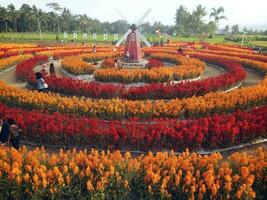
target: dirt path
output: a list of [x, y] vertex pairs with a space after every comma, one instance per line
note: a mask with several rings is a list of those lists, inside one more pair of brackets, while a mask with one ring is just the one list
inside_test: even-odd
[[214, 77], [218, 76], [223, 73], [225, 72], [225, 70], [214, 65], [208, 64], [207, 63], [204, 71], [204, 74], [202, 75], [200, 80], [202, 80], [206, 79], [210, 77]]
[[256, 72], [254, 71], [252, 71], [248, 69], [246, 69], [247, 75], [246, 79], [245, 80], [242, 85], [245, 87], [252, 86], [257, 84], [263, 80], [263, 77]]
[[22, 82], [16, 79], [15, 70], [15, 68], [12, 68], [12, 69], [5, 72], [1, 74], [0, 75], [0, 80], [3, 81], [8, 84], [19, 88], [25, 88], [27, 84], [26, 82]]
[[34, 71], [41, 71], [42, 67], [45, 66], [45, 70], [49, 73], [49, 67], [51, 63], [54, 63], [56, 74], [58, 77], [62, 77], [65, 75], [62, 73], [61, 66], [61, 62], [57, 60], [54, 60], [50, 61], [43, 65], [37, 66], [34, 68]]
[[[5, 82], [10, 85], [20, 88], [25, 88], [27, 84], [26, 82], [22, 82], [16, 79], [15, 72], [15, 68], [12, 69], [0, 74], [0, 80]], [[252, 86], [257, 84], [264, 79], [263, 78], [263, 77], [257, 73], [248, 69], [246, 69], [247, 75], [246, 79], [243, 82], [243, 87]], [[217, 67], [214, 65], [207, 64], [203, 75], [202, 75], [200, 80], [203, 80], [210, 77], [215, 77], [225, 72], [226, 71], [221, 68]], [[66, 75], [62, 72], [61, 63], [60, 61], [54, 61], [54, 60], [47, 63], [46, 66], [47, 71], [49, 71], [49, 66], [51, 62], [53, 62], [55, 66], [56, 74], [57, 76], [62, 77]], [[129, 86], [134, 86], [139, 85], [137, 86], [144, 85], [141, 83], [137, 83], [139, 84], [132, 84]], [[39, 70], [41, 69], [41, 66], [37, 66], [36, 69]]]

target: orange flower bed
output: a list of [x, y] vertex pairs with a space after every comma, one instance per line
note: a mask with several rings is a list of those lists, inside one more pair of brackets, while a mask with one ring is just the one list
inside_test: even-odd
[[6, 58], [0, 59], [0, 71], [4, 70], [16, 64], [17, 63], [30, 58], [33, 56], [28, 54], [26, 55], [22, 55], [14, 56]]
[[182, 80], [191, 78], [195, 78], [201, 75], [204, 71], [205, 63], [200, 61], [196, 59], [192, 59], [181, 56], [175, 56], [168, 54], [152, 54], [151, 57], [160, 59], [174, 63], [179, 66], [169, 67], [165, 67], [149, 69], [115, 69], [113, 68], [96, 70], [95, 75], [95, 80], [103, 82], [120, 82], [124, 83], [143, 82], [149, 82], [147, 83], [156, 82], [166, 82], [174, 80]]
[[5, 103], [19, 106], [24, 108], [33, 109], [46, 110], [52, 112], [58, 111], [64, 113], [69, 113], [111, 119], [118, 119], [133, 117], [149, 118], [152, 117], [168, 117], [175, 118], [185, 116], [202, 116], [213, 113], [218, 113], [231, 112], [238, 109], [244, 109], [252, 107], [252, 106], [266, 104], [267, 98], [267, 77], [263, 82], [257, 86], [239, 89], [233, 91], [228, 93], [212, 92], [200, 97], [193, 97], [181, 100], [177, 99], [171, 100], [167, 102], [163, 100], [149, 101], [135, 101], [115, 99], [107, 100], [96, 100], [73, 97], [61, 97], [58, 95], [50, 93], [41, 93], [29, 91], [8, 86], [2, 82], [0, 82], [0, 100]]
[[94, 53], [82, 54], [78, 56], [74, 56], [66, 57], [61, 63], [63, 68], [69, 72], [76, 75], [87, 74], [91, 74], [94, 72], [95, 68], [93, 65], [93, 64], [87, 62], [97, 61], [106, 58], [115, 57], [119, 54], [115, 53], [111, 53], [101, 52], [99, 53]]
[[266, 172], [267, 163], [266, 159], [267, 153], [266, 149], [260, 148], [250, 153], [237, 152], [227, 157], [223, 158], [221, 154], [217, 153], [209, 155], [200, 155], [186, 151], [177, 156], [172, 152], [159, 152], [154, 155], [151, 152], [146, 155], [134, 157], [128, 152], [124, 154], [118, 151], [114, 152], [100, 152], [93, 149], [90, 151], [85, 150], [77, 152], [75, 149], [65, 152], [61, 150], [56, 154], [49, 154], [42, 148], [29, 151], [24, 147], [19, 151], [1, 146], [0, 147], [0, 176], [2, 184], [0, 194], [5, 199], [15, 198], [18, 199], [59, 199], [65, 197], [76, 199], [80, 199], [85, 196], [91, 199], [98, 199], [99, 195], [105, 199], [141, 199], [164, 199], [232, 199], [251, 199], [258, 198], [266, 193], [264, 184]]

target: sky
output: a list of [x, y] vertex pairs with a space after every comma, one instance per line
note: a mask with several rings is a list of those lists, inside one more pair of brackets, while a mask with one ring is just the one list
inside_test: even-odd
[[[220, 25], [222, 27], [228, 24], [231, 25], [238, 24], [242, 27], [252, 28], [260, 30], [267, 30], [267, 0], [255, 0], [251, 1], [239, 0], [0, 0], [0, 6], [6, 6], [11, 3], [18, 9], [24, 2], [31, 5], [35, 4], [37, 7], [49, 12], [51, 10], [45, 5], [50, 2], [57, 2], [63, 7], [69, 8], [73, 14], [86, 14], [90, 17], [99, 19], [101, 21], [106, 21], [113, 22], [122, 18], [117, 14], [116, 9], [120, 10], [128, 20], [129, 23], [133, 23], [139, 20], [139, 19], [150, 7], [152, 11], [145, 21], [148, 21], [152, 23], [156, 21], [160, 21], [164, 24], [169, 25], [173, 25], [176, 10], [180, 5], [184, 5], [190, 12], [199, 4], [205, 6], [207, 11], [210, 12], [212, 8], [216, 8], [222, 5], [225, 9], [225, 14], [229, 20], [225, 21], [222, 21]], [[206, 21], [210, 20], [207, 16]]]

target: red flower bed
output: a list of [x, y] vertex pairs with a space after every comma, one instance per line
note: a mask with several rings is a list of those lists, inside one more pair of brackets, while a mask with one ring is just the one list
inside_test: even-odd
[[186, 148], [195, 149], [210, 149], [226, 147], [232, 145], [237, 145], [241, 143], [248, 142], [257, 138], [262, 138], [266, 137], [267, 131], [267, 106], [259, 108], [246, 112], [236, 112], [229, 115], [218, 115], [210, 116], [198, 119], [178, 121], [173, 119], [153, 119], [146, 121], [140, 121], [137, 119], [130, 119], [123, 121], [106, 121], [81, 117], [82, 118], [57, 113], [49, 114], [41, 113], [37, 111], [28, 111], [21, 109], [8, 107], [0, 103], [0, 115], [14, 118], [23, 130], [24, 132], [22, 136], [27, 140], [34, 141], [41, 144], [74, 145], [102, 148], [115, 148], [137, 150], [135, 149], [146, 150], [158, 150], [164, 148], [178, 150]]
[[48, 57], [46, 56], [37, 56], [25, 61], [24, 61], [20, 63], [16, 66], [16, 72], [15, 70], [16, 77], [17, 77], [21, 80], [25, 81], [29, 81], [31, 84], [33, 80], [35, 83], [35, 76], [33, 72], [33, 70], [35, 66], [48, 60]]
[[[212, 54], [215, 53], [217, 55], [233, 56], [246, 59], [254, 60], [256, 61], [267, 62], [267, 56], [263, 55], [250, 53], [249, 55], [248, 53], [244, 54], [241, 50], [240, 52], [236, 52], [226, 51], [219, 48], [217, 49], [216, 47], [212, 47], [210, 48], [208, 49], [210, 50], [202, 50], [199, 52], [204, 53]], [[213, 52], [214, 50], [215, 52]]]
[[151, 58], [146, 66], [150, 69], [155, 68], [164, 67], [164, 63], [160, 60], [155, 58]]
[[12, 57], [10, 56], [16, 56], [20, 54], [17, 52], [6, 52], [0, 56], [0, 60], [2, 58]]
[[[184, 98], [190, 97], [194, 95], [198, 96], [203, 95], [211, 91], [224, 90], [244, 79], [246, 74], [241, 65], [235, 62], [229, 62], [207, 57], [208, 58], [201, 57], [206, 61], [214, 63], [224, 67], [228, 72], [216, 77], [209, 78], [201, 81], [188, 82], [184, 82], [177, 84], [151, 84], [143, 86], [127, 88], [123, 85], [119, 85], [96, 83], [95, 82], [91, 83], [64, 77], [61, 78], [53, 76], [49, 76], [45, 77], [47, 83], [52, 91], [72, 95], [84, 96], [94, 98], [113, 98], [117, 97], [122, 98], [135, 100], [156, 99], [161, 99]], [[35, 84], [35, 78], [32, 71], [35, 65], [39, 62], [38, 60], [42, 61], [48, 57], [39, 56], [17, 65], [16, 73], [17, 77], [23, 80], [28, 80], [31, 84]]]

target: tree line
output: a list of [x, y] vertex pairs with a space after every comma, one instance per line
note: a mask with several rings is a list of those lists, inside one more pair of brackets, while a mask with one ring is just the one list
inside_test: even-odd
[[[57, 3], [52, 2], [46, 5], [53, 11], [46, 12], [41, 9], [37, 8], [35, 5], [31, 6], [27, 4], [23, 4], [19, 9], [16, 9], [12, 3], [6, 7], [7, 8], [0, 6], [0, 32], [34, 32], [38, 31], [47, 32], [55, 32], [59, 33], [64, 32], [69, 32], [92, 33], [123, 34], [129, 29], [130, 25], [124, 20], [118, 20], [112, 23], [108, 22], [100, 22], [99, 20], [90, 18], [86, 14], [80, 15], [76, 15], [72, 14], [68, 8], [62, 7]], [[141, 30], [146, 33], [155, 33], [156, 30], [160, 29], [165, 32], [172, 33], [173, 31], [173, 26], [168, 26], [164, 25], [160, 22], [156, 22], [153, 24], [147, 23], [143, 23], [140, 27]]]
[[[130, 25], [125, 20], [120, 20], [113, 22], [100, 22], [99, 20], [90, 18], [86, 14], [78, 15], [72, 14], [68, 8], [62, 7], [57, 3], [53, 2], [46, 5], [51, 11], [47, 12], [34, 6], [36, 5], [31, 6], [27, 4], [24, 4], [17, 10], [12, 3], [6, 7], [2, 7], [0, 4], [0, 32], [54, 32], [58, 33], [67, 32], [93, 33], [122, 34], [128, 30]], [[224, 29], [218, 30], [219, 24], [222, 20], [226, 20], [223, 7], [213, 8], [210, 13], [202, 5], [198, 5], [193, 11], [189, 12], [182, 4], [176, 11], [175, 20], [175, 24], [170, 26], [168, 25], [164, 25], [160, 22], [156, 22], [152, 24], [147, 22], [140, 25], [140, 29], [143, 33], [150, 34], [154, 34], [158, 31], [171, 35], [188, 36], [206, 34], [208, 34], [212, 36], [217, 33], [226, 34], [232, 33], [237, 34], [241, 32], [239, 26], [235, 25], [231, 27], [227, 25]], [[206, 23], [204, 19], [209, 14], [210, 21]], [[254, 33], [255, 31], [246, 29], [246, 32], [250, 33]]]

